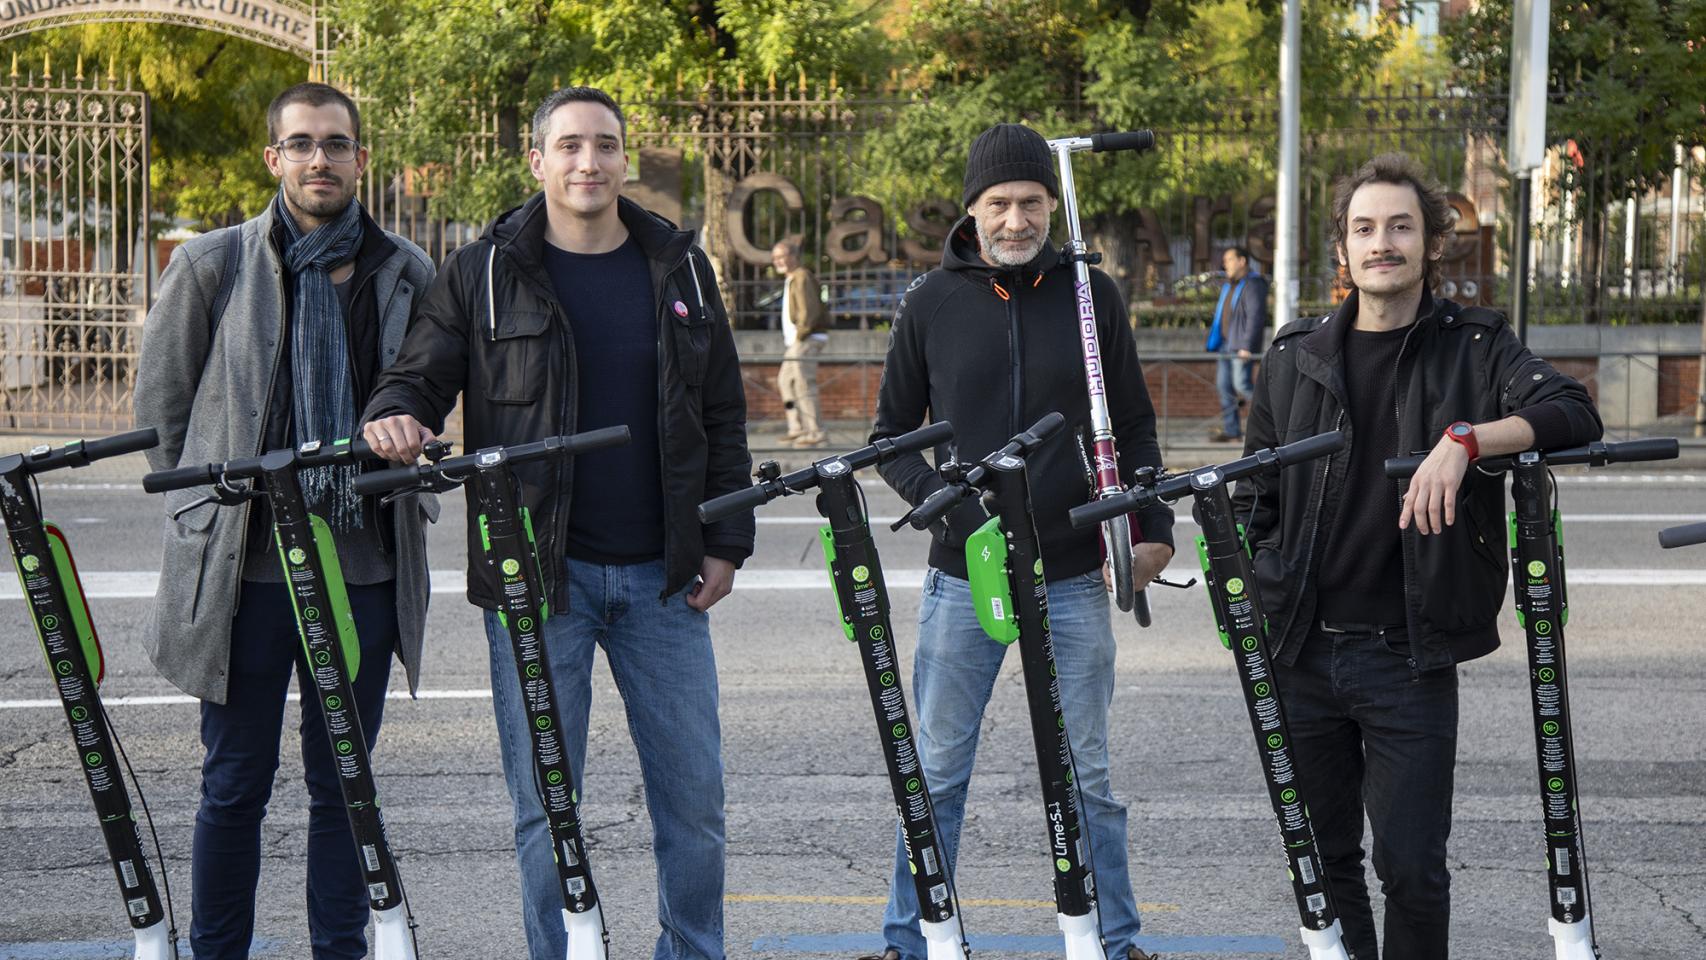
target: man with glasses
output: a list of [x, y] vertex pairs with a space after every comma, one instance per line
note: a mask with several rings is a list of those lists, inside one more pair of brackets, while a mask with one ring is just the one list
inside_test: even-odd
[[[288, 88], [270, 104], [264, 160], [281, 188], [260, 216], [192, 240], [175, 251], [145, 325], [134, 405], [137, 425], [156, 427], [162, 442], [147, 454], [155, 470], [256, 455], [260, 451], [356, 435], [359, 413], [383, 368], [394, 360], [417, 303], [432, 283], [434, 268], [419, 247], [379, 227], [353, 198], [368, 159], [355, 103], [330, 85], [306, 83]], [[277, 769], [286, 695], [293, 669], [304, 692], [312, 690], [265, 500], [238, 511], [206, 503], [167, 521], [158, 597], [145, 626], [145, 644], [160, 674], [201, 701], [202, 791], [193, 837], [191, 949], [200, 960], [230, 960], [249, 956], [261, 854], [260, 829]], [[383, 509], [352, 495], [353, 468], [325, 468], [300, 474], [310, 508], [331, 527], [361, 642], [361, 665], [354, 686], [362, 729], [371, 750], [380, 725], [392, 654], [403, 660], [412, 692], [417, 683], [428, 591], [423, 506], [412, 496]], [[308, 795], [307, 900], [312, 956], [318, 960], [365, 957], [368, 900], [317, 698], [302, 697], [301, 749]], [[208, 491], [188, 490], [166, 495], [170, 515]]]

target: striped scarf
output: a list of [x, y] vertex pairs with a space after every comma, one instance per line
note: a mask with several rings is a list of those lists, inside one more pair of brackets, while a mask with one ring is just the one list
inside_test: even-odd
[[[290, 320], [294, 429], [298, 445], [313, 440], [330, 442], [352, 436], [358, 424], [345, 318], [329, 273], [332, 267], [350, 260], [363, 235], [360, 203], [352, 200], [340, 216], [305, 235], [287, 209], [281, 191], [273, 201], [274, 215], [284, 226], [290, 241], [282, 256], [295, 286]], [[358, 470], [352, 465], [304, 469], [298, 476], [303, 495], [311, 507], [324, 505], [323, 515], [334, 530], [359, 529], [363, 524], [361, 505], [350, 486]]]

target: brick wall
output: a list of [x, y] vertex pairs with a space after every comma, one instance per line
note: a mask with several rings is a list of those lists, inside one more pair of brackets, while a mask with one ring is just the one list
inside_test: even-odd
[[1700, 361], [1698, 357], [1661, 357], [1659, 361], [1659, 383], [1658, 412], [1661, 416], [1678, 413], [1692, 412], [1696, 404]]

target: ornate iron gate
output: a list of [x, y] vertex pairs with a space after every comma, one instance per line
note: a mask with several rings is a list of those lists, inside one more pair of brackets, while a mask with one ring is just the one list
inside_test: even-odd
[[80, 64], [74, 77], [9, 75], [0, 86], [0, 428], [21, 432], [94, 433], [123, 429], [132, 423], [131, 400], [143, 318], [150, 300], [148, 96], [111, 76], [85, 78]]

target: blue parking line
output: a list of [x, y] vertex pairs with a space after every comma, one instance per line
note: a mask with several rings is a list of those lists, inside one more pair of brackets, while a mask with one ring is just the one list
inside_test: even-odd
[[[1239, 955], [1260, 954], [1283, 954], [1288, 949], [1286, 943], [1277, 937], [1254, 935], [1173, 936], [1166, 935], [1142, 935], [1135, 942], [1144, 950], [1183, 953]], [[876, 950], [883, 945], [880, 933], [867, 934], [781, 935], [762, 937], [753, 942], [752, 951], [802, 954], [846, 954], [861, 950]], [[972, 935], [967, 939], [974, 950], [995, 950], [1025, 953], [1059, 954], [1064, 947], [1061, 936]]]
[[[93, 941], [63, 941], [20, 943], [0, 943], [0, 960], [128, 960], [133, 954], [134, 940], [114, 940]], [[251, 944], [251, 955], [262, 957], [272, 954], [281, 948], [281, 941], [268, 938], [255, 938]], [[186, 958], [191, 956], [188, 940], [180, 938], [178, 945], [179, 956]]]

